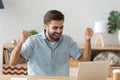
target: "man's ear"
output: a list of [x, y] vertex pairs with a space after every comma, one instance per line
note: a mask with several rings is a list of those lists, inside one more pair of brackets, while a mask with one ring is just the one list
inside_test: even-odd
[[44, 29], [46, 30], [48, 26], [45, 24], [44, 25]]

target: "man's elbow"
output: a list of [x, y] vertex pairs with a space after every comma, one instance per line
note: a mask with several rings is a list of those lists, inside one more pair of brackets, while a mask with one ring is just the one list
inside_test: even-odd
[[91, 58], [89, 57], [84, 57], [82, 54], [81, 58], [80, 56], [78, 60], [81, 61], [91, 61]]
[[15, 66], [15, 64], [11, 62], [10, 61], [10, 66]]
[[14, 61], [10, 60], [10, 66], [15, 66], [16, 64]]

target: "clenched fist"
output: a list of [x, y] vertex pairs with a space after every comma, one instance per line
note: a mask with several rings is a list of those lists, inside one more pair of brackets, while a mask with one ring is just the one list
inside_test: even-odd
[[93, 35], [93, 31], [92, 28], [87, 27], [85, 31], [85, 40], [89, 41]]
[[20, 38], [20, 42], [24, 43], [27, 38], [29, 37], [30, 33], [30, 32], [26, 30], [22, 30], [21, 33]]

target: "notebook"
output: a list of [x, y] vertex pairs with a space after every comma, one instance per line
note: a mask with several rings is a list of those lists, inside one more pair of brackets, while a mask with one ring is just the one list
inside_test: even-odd
[[89, 61], [87, 62], [80, 62], [78, 67], [78, 71], [77, 80], [106, 80], [108, 76], [109, 62], [107, 61]]

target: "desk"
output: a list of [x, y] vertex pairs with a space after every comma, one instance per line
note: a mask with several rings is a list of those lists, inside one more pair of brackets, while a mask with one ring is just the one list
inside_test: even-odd
[[18, 76], [17, 74], [17, 76], [13, 75], [0, 75], [0, 79], [5, 80], [9, 80], [14, 77], [24, 78], [28, 78], [28, 80], [48, 80], [46, 79], [51, 80], [57, 80], [55, 79], [60, 80], [76, 80], [76, 78], [74, 77], [65, 77], [61, 76], [63, 77], [57, 76], [46, 76], [48, 77], [44, 76], [27, 76], [23, 75], [22, 77], [22, 75]]
[[107, 80], [114, 80], [112, 78], [108, 78]]
[[[76, 78], [74, 77], [65, 77], [61, 76], [63, 77], [57, 76], [46, 76], [48, 77], [44, 76], [27, 76], [23, 75], [22, 77], [22, 75], [18, 76], [17, 74], [17, 76], [13, 75], [0, 75], [0, 79], [5, 80], [9, 80], [14, 77], [24, 78], [28, 78], [28, 80], [48, 80], [46, 79], [51, 80], [56, 80], [54, 79], [61, 80], [76, 80]], [[108, 78], [107, 80], [112, 80], [112, 78]]]

